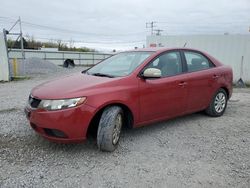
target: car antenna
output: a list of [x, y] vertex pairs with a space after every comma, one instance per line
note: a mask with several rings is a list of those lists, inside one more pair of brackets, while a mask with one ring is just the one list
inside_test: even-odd
[[183, 48], [185, 48], [187, 44], [187, 42], [185, 42], [185, 45], [184, 43]]

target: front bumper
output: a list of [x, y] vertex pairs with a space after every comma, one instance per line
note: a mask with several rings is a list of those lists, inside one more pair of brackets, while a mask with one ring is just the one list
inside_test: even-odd
[[87, 130], [91, 120], [94, 115], [95, 109], [92, 107], [84, 104], [77, 107], [60, 110], [54, 111], [49, 111], [38, 109], [34, 109], [26, 106], [24, 110], [27, 118], [29, 121], [32, 128], [39, 134], [45, 138], [51, 141], [62, 143], [67, 143], [78, 142], [82, 141], [86, 139]]

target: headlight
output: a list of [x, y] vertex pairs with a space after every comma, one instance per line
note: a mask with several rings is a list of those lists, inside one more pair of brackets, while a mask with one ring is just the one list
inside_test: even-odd
[[83, 97], [79, 98], [66, 99], [54, 100], [41, 100], [40, 104], [39, 104], [38, 108], [42, 109], [51, 110], [57, 110], [64, 109], [68, 108], [75, 107], [83, 103], [86, 99], [86, 97]]

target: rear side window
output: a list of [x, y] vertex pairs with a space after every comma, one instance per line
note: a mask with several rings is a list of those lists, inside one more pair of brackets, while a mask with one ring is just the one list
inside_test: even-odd
[[185, 51], [184, 54], [186, 59], [188, 72], [192, 72], [202, 70], [208, 69], [212, 67], [214, 67], [214, 66], [206, 57], [199, 53], [189, 51]]

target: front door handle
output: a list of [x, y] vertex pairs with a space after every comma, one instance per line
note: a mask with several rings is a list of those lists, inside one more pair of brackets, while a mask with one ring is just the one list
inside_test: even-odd
[[187, 82], [181, 81], [183, 82], [181, 82], [177, 85], [184, 87], [186, 84], [187, 86]]
[[213, 75], [213, 79], [216, 79], [220, 77], [219, 75]]

